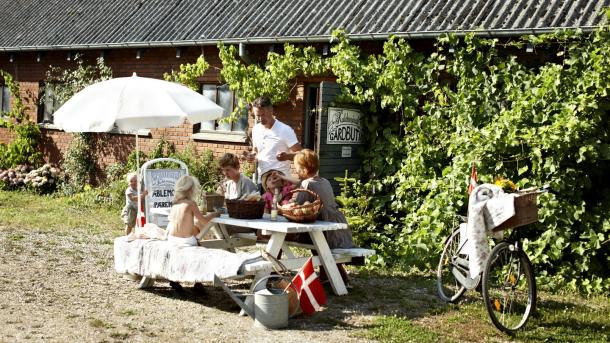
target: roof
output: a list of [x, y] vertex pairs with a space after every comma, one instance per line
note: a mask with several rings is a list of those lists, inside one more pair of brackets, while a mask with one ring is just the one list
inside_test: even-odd
[[385, 39], [391, 34], [412, 38], [433, 38], [444, 32], [462, 33], [474, 31], [478, 34], [492, 36], [509, 36], [551, 32], [558, 28], [581, 28], [587, 32], [608, 22], [602, 8], [610, 6], [610, 0], [350, 0], [149, 0], [0, 0], [0, 50], [32, 50], [106, 48], [131, 46], [206, 45], [223, 41], [227, 43], [248, 42], [279, 42], [328, 41], [333, 28], [345, 28], [352, 39]]

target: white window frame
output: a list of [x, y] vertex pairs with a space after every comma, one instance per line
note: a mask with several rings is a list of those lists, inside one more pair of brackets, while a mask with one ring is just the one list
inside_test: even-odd
[[[38, 124], [41, 127], [49, 129], [59, 129], [53, 122], [53, 115], [56, 110], [62, 105], [56, 98], [48, 99], [49, 95], [49, 89], [53, 89], [53, 87], [57, 84], [53, 83], [45, 83], [40, 86], [43, 87], [44, 91], [40, 93], [40, 97], [44, 97], [44, 103], [39, 103], [39, 106], [43, 106], [40, 110], [40, 116]], [[49, 114], [49, 102], [52, 102], [51, 107], [52, 109]], [[50, 117], [50, 122], [47, 117], [47, 113]]]
[[[229, 142], [238, 142], [242, 143], [247, 141], [248, 121], [247, 113], [243, 113], [245, 117], [242, 122], [226, 123], [219, 123], [219, 121], [207, 121], [195, 126], [196, 130], [192, 136], [194, 139], [218, 141]], [[201, 84], [200, 92], [219, 105], [224, 108], [223, 117], [229, 117], [237, 103], [237, 98], [233, 92], [229, 90], [227, 85], [209, 84]], [[221, 104], [222, 100], [220, 99], [222, 91], [228, 91], [231, 98], [228, 103], [225, 98], [225, 105]], [[243, 131], [240, 130], [239, 125], [243, 126]]]

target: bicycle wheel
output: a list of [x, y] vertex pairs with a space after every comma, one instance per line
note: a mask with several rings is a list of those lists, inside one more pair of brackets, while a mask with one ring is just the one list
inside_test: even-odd
[[531, 263], [525, 252], [506, 242], [500, 242], [491, 252], [483, 274], [482, 293], [484, 302], [489, 315], [494, 325], [500, 330], [507, 333], [513, 333], [524, 326], [535, 308], [536, 304], [536, 286]]
[[[446, 242], [441, 256], [437, 270], [437, 285], [439, 296], [443, 301], [453, 303], [457, 301], [464, 293], [466, 289], [455, 277], [454, 272], [458, 272], [463, 275], [467, 275], [468, 268], [467, 263], [467, 256], [458, 254], [460, 239], [458, 226], [453, 232]], [[464, 261], [467, 264], [464, 266]]]

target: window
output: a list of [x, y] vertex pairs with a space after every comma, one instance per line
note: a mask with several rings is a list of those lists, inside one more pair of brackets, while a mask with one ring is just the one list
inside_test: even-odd
[[[245, 108], [243, 112], [235, 122], [231, 122], [225, 123], [218, 120], [214, 121], [209, 121], [203, 122], [195, 128], [195, 132], [194, 138], [223, 141], [242, 142], [246, 142], [246, 133], [248, 126], [247, 110]], [[229, 117], [237, 103], [237, 98], [227, 85], [202, 84], [202, 94], [220, 106], [224, 109], [223, 117]]]
[[52, 83], [41, 86], [42, 92], [40, 95], [39, 120], [40, 123], [45, 124], [53, 124], [53, 114], [62, 104], [59, 100], [56, 95], [56, 90], [59, 85]]
[[4, 85], [0, 85], [0, 109], [2, 113], [11, 111], [10, 110], [10, 91], [8, 87]]

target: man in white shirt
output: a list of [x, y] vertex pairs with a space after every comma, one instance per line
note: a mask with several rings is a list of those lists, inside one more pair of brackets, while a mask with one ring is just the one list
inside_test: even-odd
[[302, 148], [293, 129], [275, 118], [273, 108], [271, 101], [268, 97], [263, 96], [254, 100], [252, 107], [256, 122], [252, 132], [253, 152], [248, 156], [248, 160], [252, 163], [255, 159], [257, 163], [257, 183], [261, 185], [261, 178], [264, 173], [271, 170], [277, 170], [282, 172], [286, 175], [290, 175], [291, 162], [296, 152], [300, 151]]

